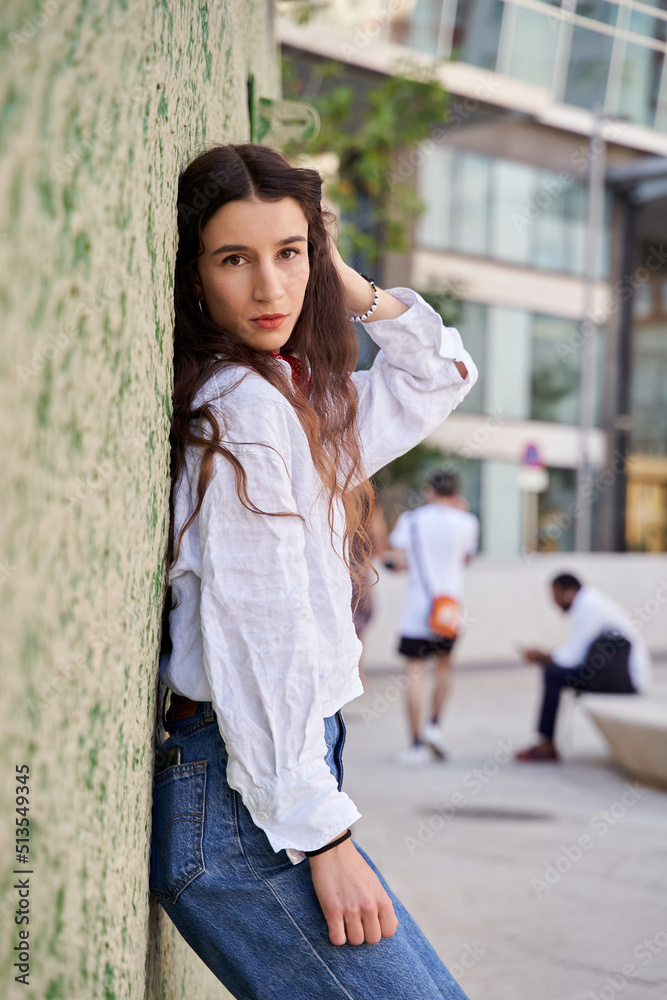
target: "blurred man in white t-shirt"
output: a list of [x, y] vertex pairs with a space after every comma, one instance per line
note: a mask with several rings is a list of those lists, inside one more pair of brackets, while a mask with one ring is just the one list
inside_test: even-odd
[[[468, 511], [466, 502], [460, 493], [460, 482], [457, 473], [440, 470], [430, 475], [425, 493], [427, 502], [424, 506], [400, 515], [389, 538], [390, 546], [402, 554], [392, 560], [393, 568], [409, 570], [408, 589], [401, 619], [399, 652], [406, 657], [406, 704], [412, 744], [400, 757], [404, 763], [414, 765], [427, 763], [432, 752], [443, 760], [446, 754], [440, 719], [449, 690], [451, 670], [451, 651], [456, 640], [440, 637], [430, 629], [428, 623], [434, 597], [446, 595], [460, 602], [462, 598], [464, 568], [478, 549], [479, 523], [477, 517]], [[435, 680], [428, 724], [422, 729], [422, 712], [427, 661], [435, 656]]]
[[632, 623], [630, 616], [617, 602], [596, 588], [585, 586], [573, 574], [563, 573], [551, 581], [552, 599], [571, 618], [571, 632], [567, 641], [551, 652], [535, 648], [525, 649], [523, 653], [526, 663], [542, 666], [544, 683], [539, 723], [540, 742], [517, 753], [515, 758], [520, 761], [557, 761], [559, 757], [554, 741], [554, 735], [561, 691], [567, 686], [578, 694], [585, 691], [612, 694], [631, 694], [644, 692], [649, 685], [651, 674], [651, 659], [644, 640]]

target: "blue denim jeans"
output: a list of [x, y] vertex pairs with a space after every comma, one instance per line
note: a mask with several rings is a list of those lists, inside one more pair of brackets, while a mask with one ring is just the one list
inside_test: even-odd
[[[391, 896], [399, 926], [394, 936], [374, 944], [333, 946], [329, 941], [328, 928], [313, 888], [308, 859], [294, 866], [284, 851], [274, 852], [264, 832], [254, 824], [238, 793], [226, 781], [227, 755], [211, 703], [200, 703], [195, 716], [169, 725], [170, 736], [160, 749], [182, 746], [182, 761], [156, 773], [154, 781], [150, 887], [185, 940], [237, 1000], [441, 1000], [468, 1000], [410, 915], [396, 898], [366, 854], [356, 845]], [[345, 726], [340, 713], [324, 720], [328, 764], [341, 787]]]

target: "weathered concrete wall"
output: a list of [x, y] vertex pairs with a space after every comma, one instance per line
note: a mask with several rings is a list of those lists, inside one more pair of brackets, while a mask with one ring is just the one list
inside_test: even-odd
[[[0, 540], [0, 639], [2, 699], [0, 814], [0, 996], [76, 1000], [228, 996], [150, 901], [147, 888], [149, 815], [160, 604], [163, 584], [168, 486], [168, 435], [172, 370], [172, 278], [175, 249], [175, 192], [179, 165], [205, 142], [248, 139], [246, 80], [254, 72], [260, 95], [273, 96], [276, 82], [268, 3], [258, 0], [22, 0], [2, 7], [0, 31], [0, 158], [0, 412], [2, 536]], [[30, 865], [15, 862], [15, 765], [30, 765]], [[14, 982], [19, 930], [29, 930], [30, 987]], [[14, 881], [30, 873], [30, 924], [18, 927], [13, 918], [20, 897]]]

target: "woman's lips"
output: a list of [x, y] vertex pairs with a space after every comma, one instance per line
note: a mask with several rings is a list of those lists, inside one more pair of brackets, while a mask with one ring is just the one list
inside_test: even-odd
[[252, 320], [252, 322], [264, 329], [275, 329], [281, 326], [286, 317], [284, 314], [266, 314]]

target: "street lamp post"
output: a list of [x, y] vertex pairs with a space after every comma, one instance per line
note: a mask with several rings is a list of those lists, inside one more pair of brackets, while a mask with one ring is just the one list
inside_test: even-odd
[[602, 137], [602, 115], [599, 106], [595, 110], [594, 122], [589, 141], [588, 188], [588, 207], [584, 277], [583, 316], [581, 324], [582, 340], [579, 429], [579, 463], [577, 473], [577, 515], [575, 533], [575, 551], [589, 551], [591, 546], [591, 509], [590, 498], [592, 494], [593, 472], [590, 456], [590, 434], [595, 418], [594, 372], [595, 352], [595, 286], [597, 271], [597, 259], [600, 242], [599, 237], [604, 211], [606, 145]]

